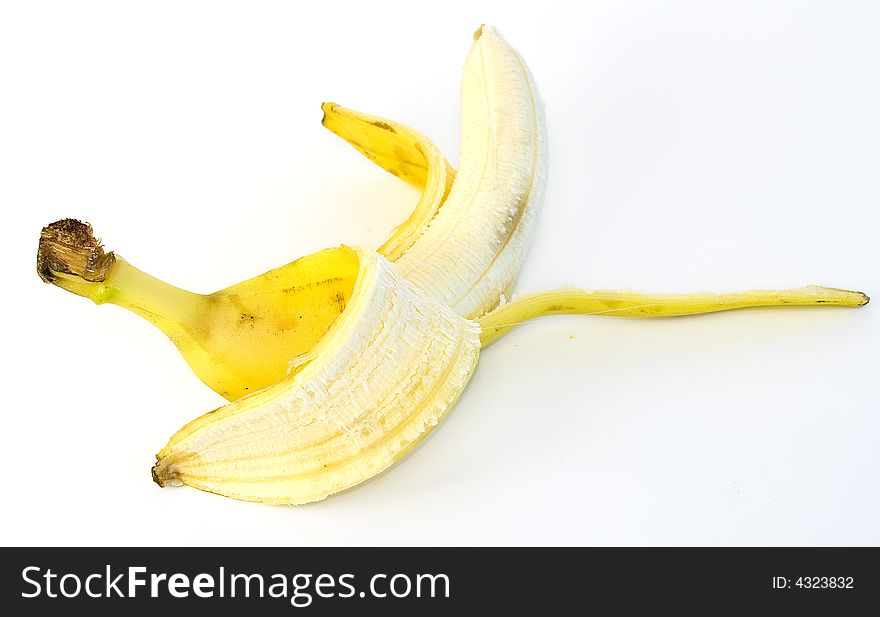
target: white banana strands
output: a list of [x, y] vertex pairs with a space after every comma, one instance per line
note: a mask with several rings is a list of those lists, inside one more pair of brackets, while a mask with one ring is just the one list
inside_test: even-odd
[[419, 131], [391, 120], [345, 108], [333, 103], [324, 103], [321, 108], [324, 112], [323, 125], [344, 139], [371, 161], [422, 191], [420, 199], [410, 216], [402, 223], [393, 229], [389, 237], [376, 251], [392, 261], [399, 259], [415, 242], [427, 227], [446, 199], [455, 177], [455, 172], [434, 143]]

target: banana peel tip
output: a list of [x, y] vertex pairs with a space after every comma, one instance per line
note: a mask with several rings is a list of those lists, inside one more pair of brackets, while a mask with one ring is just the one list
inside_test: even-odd
[[321, 108], [323, 115], [321, 121], [322, 125], [326, 126], [327, 116], [338, 106], [335, 102], [326, 101], [322, 103]]
[[170, 486], [181, 486], [182, 484], [177, 471], [172, 464], [169, 464], [166, 458], [157, 459], [157, 463], [151, 468], [151, 473], [153, 481], [162, 488]]

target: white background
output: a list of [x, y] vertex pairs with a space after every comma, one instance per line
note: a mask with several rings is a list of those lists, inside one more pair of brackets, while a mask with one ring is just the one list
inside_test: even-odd
[[68, 215], [90, 221], [107, 245], [144, 270], [189, 290], [212, 291], [339, 242], [375, 247], [416, 203], [418, 192], [379, 170], [319, 124], [324, 99], [408, 123], [430, 135], [455, 164], [459, 144], [458, 77], [474, 31], [482, 22], [494, 24], [527, 59], [546, 102], [551, 161], [541, 226], [518, 286], [519, 293], [565, 285], [654, 291], [723, 291], [822, 284], [879, 293], [880, 9], [873, 2], [510, 2], [431, 5], [337, 1], [316, 3], [6, 2], [0, 10], [0, 193], [4, 227], [2, 490], [2, 544], [245, 544], [880, 545], [880, 406], [877, 387], [880, 319], [876, 305], [860, 310], [754, 310], [662, 322], [564, 316], [531, 323], [487, 350], [465, 395], [437, 431], [400, 465], [360, 487], [312, 506], [293, 508], [242, 503], [185, 488], [160, 490], [149, 478], [154, 455], [178, 427], [223, 402], [192, 375], [172, 344], [147, 323], [116, 307], [95, 305], [39, 281], [33, 267], [39, 229]]

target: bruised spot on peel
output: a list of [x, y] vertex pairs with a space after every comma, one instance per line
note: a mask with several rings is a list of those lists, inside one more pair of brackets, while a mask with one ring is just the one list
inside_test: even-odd
[[372, 125], [395, 134], [396, 130], [389, 124], [385, 122], [381, 121], [369, 121]]
[[260, 318], [258, 316], [248, 312], [244, 312], [240, 314], [238, 325], [241, 326], [248, 325], [252, 328], [256, 327], [255, 326], [255, 322]]
[[343, 277], [332, 277], [323, 280], [311, 282], [289, 287], [282, 289], [282, 293], [289, 294], [296, 294], [315, 287], [328, 286], [343, 280]]

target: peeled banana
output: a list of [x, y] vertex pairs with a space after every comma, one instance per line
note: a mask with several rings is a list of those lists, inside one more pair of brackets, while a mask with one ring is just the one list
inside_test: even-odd
[[521, 57], [492, 27], [479, 28], [462, 73], [462, 149], [458, 173], [424, 135], [396, 123], [325, 102], [323, 123], [380, 166], [423, 190], [414, 212], [377, 251], [343, 246], [321, 251], [213, 294], [201, 295], [178, 289], [137, 269], [100, 245], [89, 225], [67, 218], [42, 229], [36, 266], [42, 279], [99, 303], [116, 303], [144, 317], [170, 336], [199, 378], [232, 402], [198, 418], [181, 428], [158, 454], [152, 477], [161, 486], [187, 485], [237, 499], [278, 504], [301, 504], [319, 500], [358, 484], [389, 467], [434, 428], [464, 390], [476, 366], [480, 350], [528, 320], [546, 315], [577, 314], [635, 317], [686, 315], [757, 306], [861, 306], [869, 300], [863, 293], [820, 287], [724, 294], [652, 295], [612, 291], [565, 290], [540, 292], [506, 302], [534, 236], [546, 176], [547, 148], [542, 106], [531, 75]]

